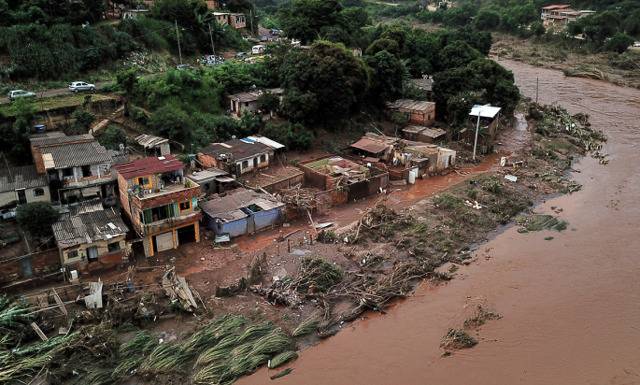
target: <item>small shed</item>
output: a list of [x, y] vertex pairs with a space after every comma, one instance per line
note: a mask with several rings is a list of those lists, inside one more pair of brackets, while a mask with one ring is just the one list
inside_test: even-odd
[[145, 152], [150, 151], [149, 156], [165, 156], [171, 153], [170, 149], [169, 140], [165, 138], [155, 136], [146, 134], [142, 134], [134, 138], [137, 144], [144, 148]]
[[393, 102], [388, 102], [387, 107], [390, 111], [407, 114], [409, 123], [426, 126], [430, 126], [435, 122], [436, 112], [436, 106], [434, 102], [414, 100], [410, 99], [400, 99]]
[[231, 238], [246, 234], [252, 234], [263, 229], [275, 226], [282, 220], [284, 204], [270, 195], [243, 188], [239, 188], [220, 195], [215, 196], [210, 200], [200, 204], [208, 227], [218, 236], [227, 235]]
[[461, 133], [466, 134], [465, 138], [469, 143], [473, 143], [475, 135], [475, 129], [479, 122], [479, 137], [480, 153], [486, 153], [491, 151], [499, 128], [499, 124], [501, 108], [487, 104], [488, 105], [474, 105], [469, 114], [470, 117], [468, 127]]
[[403, 136], [409, 140], [427, 143], [433, 143], [444, 139], [446, 135], [446, 131], [442, 129], [422, 126], [416, 125], [409, 125], [402, 130]]

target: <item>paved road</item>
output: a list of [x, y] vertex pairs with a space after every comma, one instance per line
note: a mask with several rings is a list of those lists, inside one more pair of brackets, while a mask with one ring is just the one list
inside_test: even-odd
[[[72, 93], [66, 88], [52, 89], [41, 91], [36, 92], [38, 98], [46, 98], [67, 95]], [[109, 80], [104, 82], [99, 82], [95, 83], [97, 90], [99, 90], [105, 86], [111, 83]], [[0, 104], [6, 104], [10, 102], [8, 98], [5, 94], [0, 100]]]

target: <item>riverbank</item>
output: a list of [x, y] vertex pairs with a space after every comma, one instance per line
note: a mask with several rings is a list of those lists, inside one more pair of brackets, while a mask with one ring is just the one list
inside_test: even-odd
[[[603, 167], [597, 159], [586, 157], [573, 165], [572, 177], [584, 187], [574, 194], [554, 197], [535, 207], [537, 213], [562, 216], [569, 223], [567, 231], [520, 233], [515, 225], [490, 236], [491, 240], [473, 253], [474, 263], [459, 268], [454, 279], [443, 285], [423, 284], [413, 296], [398, 304], [384, 316], [372, 313], [331, 339], [305, 351], [296, 362], [292, 374], [280, 380], [281, 384], [411, 384], [428, 382], [454, 384], [615, 384], [638, 383], [640, 331], [635, 327], [640, 319], [639, 297], [640, 283], [636, 277], [640, 264], [635, 251], [640, 247], [636, 229], [640, 227], [640, 208], [637, 204], [640, 176], [636, 169], [640, 161], [640, 132], [636, 124], [640, 116], [640, 91], [588, 79], [568, 78], [558, 71], [546, 70], [511, 61], [500, 61], [513, 72], [523, 94], [534, 97], [538, 77], [541, 103], [560, 103], [574, 113], [587, 111], [594, 127], [604, 129], [609, 139], [603, 150], [611, 154], [609, 165]], [[448, 329], [458, 327], [470, 316], [478, 304], [499, 312], [502, 318], [483, 325], [478, 335], [480, 343], [472, 349], [458, 352], [449, 357], [442, 357], [441, 339]], [[238, 382], [242, 384], [263, 384], [268, 373], [264, 370]]]
[[610, 52], [592, 53], [583, 52], [575, 48], [570, 48], [571, 44], [566, 42], [555, 42], [539, 40], [532, 38], [525, 39], [506, 34], [494, 32], [492, 35], [494, 40], [490, 54], [491, 57], [497, 60], [505, 59], [519, 61], [527, 64], [544, 68], [560, 70], [567, 76], [588, 78], [602, 80], [621, 86], [640, 88], [640, 51], [636, 49], [630, 49], [624, 54]]

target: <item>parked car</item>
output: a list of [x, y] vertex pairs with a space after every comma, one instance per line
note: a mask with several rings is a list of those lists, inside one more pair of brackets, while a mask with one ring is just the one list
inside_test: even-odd
[[199, 59], [199, 64], [209, 66], [213, 66], [218, 65], [224, 63], [225, 59], [223, 57], [215, 55], [206, 55]]
[[238, 59], [243, 59], [249, 56], [249, 53], [247, 52], [239, 52], [235, 54], [235, 58]]
[[69, 87], [68, 86], [69, 91], [77, 93], [77, 92], [84, 91], [95, 91], [96, 88], [94, 84], [87, 83], [82, 81], [75, 81], [71, 83], [70, 82]]
[[19, 98], [29, 98], [36, 97], [36, 94], [32, 92], [23, 90], [13, 90], [8, 93], [8, 97], [11, 101], [15, 100]]
[[6, 208], [4, 209], [0, 209], [0, 218], [3, 220], [7, 220], [12, 219], [16, 217], [16, 208], [12, 208], [10, 209]]
[[251, 53], [254, 55], [259, 55], [264, 53], [266, 47], [263, 45], [256, 45], [252, 47]]

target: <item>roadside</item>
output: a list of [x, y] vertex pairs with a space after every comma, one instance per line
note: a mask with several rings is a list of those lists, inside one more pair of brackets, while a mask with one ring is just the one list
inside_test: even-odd
[[[61, 96], [75, 95], [66, 87], [62, 88], [58, 88], [45, 90], [36, 92], [36, 97], [29, 100], [34, 100], [39, 103], [43, 99]], [[101, 89], [113, 82], [104, 81], [95, 83], [96, 88], [96, 92], [100, 92]], [[0, 105], [12, 103], [5, 94], [3, 96], [0, 100]], [[80, 92], [76, 95], [84, 95], [90, 93], [84, 92]]]

